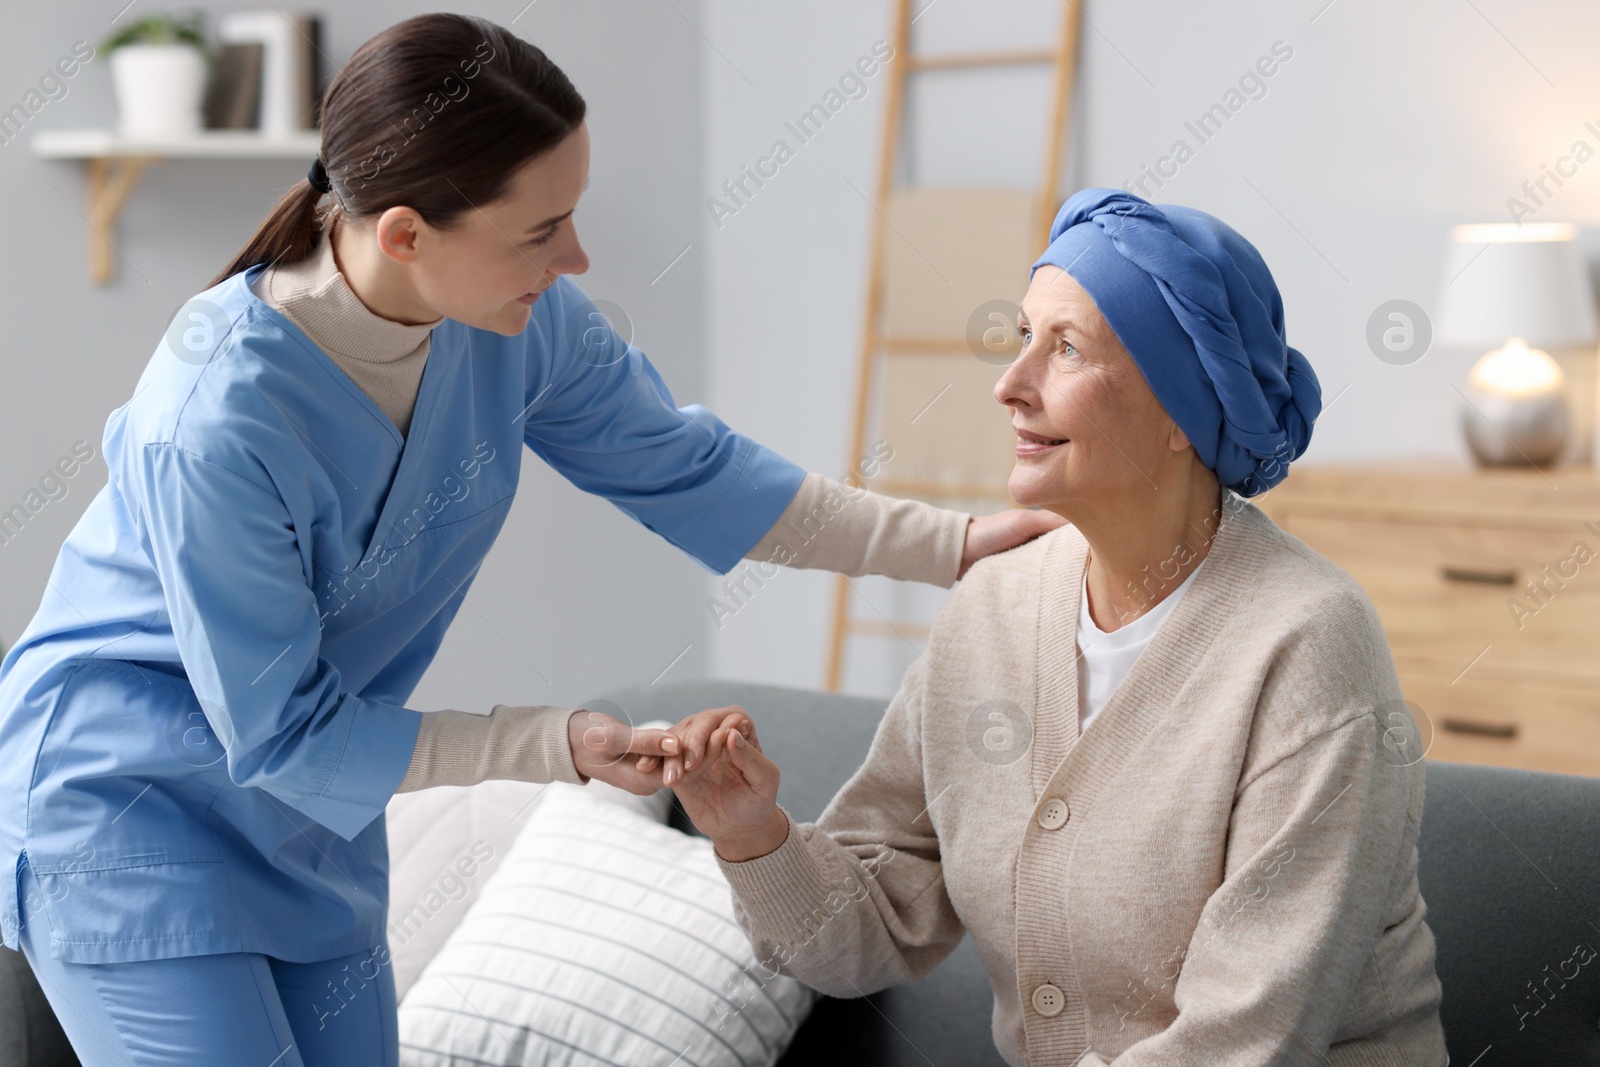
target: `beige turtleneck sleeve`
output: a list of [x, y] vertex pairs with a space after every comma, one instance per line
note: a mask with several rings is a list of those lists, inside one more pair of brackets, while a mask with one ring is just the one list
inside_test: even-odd
[[396, 792], [401, 793], [443, 785], [465, 786], [496, 778], [541, 783], [558, 781], [586, 785], [589, 779], [576, 769], [570, 742], [569, 719], [579, 709], [553, 706], [519, 706], [495, 705], [489, 715], [453, 710], [424, 713], [412, 758]]
[[336, 263], [332, 241], [325, 232], [307, 259], [268, 267], [256, 280], [252, 292], [299, 326], [394, 423], [402, 435], [406, 435], [430, 347], [432, 329], [444, 319], [414, 325], [395, 322], [371, 311], [350, 287]]
[[845, 484], [809, 471], [784, 513], [745, 558], [797, 568], [831, 570], [854, 577], [875, 574], [949, 588], [956, 582], [971, 514], [937, 507], [918, 500], [891, 497]]

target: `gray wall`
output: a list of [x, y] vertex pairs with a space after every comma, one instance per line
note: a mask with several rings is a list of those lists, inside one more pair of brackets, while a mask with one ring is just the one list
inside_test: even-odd
[[[88, 283], [84, 256], [83, 175], [77, 164], [37, 161], [22, 138], [0, 146], [0, 196], [4, 199], [0, 310], [8, 321], [0, 402], [0, 501], [19, 500], [49, 465], [81, 438], [98, 447], [108, 413], [126, 400], [173, 310], [213, 276], [307, 163], [167, 162], [147, 173], [131, 198], [116, 242], [124, 255], [116, 282], [104, 289]], [[525, 452], [523, 486], [508, 521], [434, 667], [413, 699], [418, 708], [576, 702], [616, 684], [651, 680], [691, 643], [668, 678], [703, 673], [707, 657], [698, 597], [705, 571], [602, 501], [581, 494]], [[548, 0], [527, 6], [513, 2], [451, 5], [509, 26], [547, 51], [588, 98], [593, 146], [591, 185], [574, 217], [593, 264], [580, 284], [630, 310], [639, 344], [656, 361], [681, 403], [703, 400], [703, 273], [693, 252], [652, 286], [652, 280], [698, 234], [702, 120], [697, 101], [701, 41], [687, 17], [698, 18], [696, 3]], [[8, 106], [80, 38], [99, 45], [127, 0], [17, 5], [0, 40], [0, 99]], [[0, 637], [13, 642], [31, 616], [60, 543], [106, 477], [99, 458], [0, 552]], [[325, 52], [335, 67], [377, 30], [432, 5], [342, 1], [324, 8]], [[68, 96], [45, 105], [32, 128], [110, 125], [114, 117], [108, 66], [102, 55], [69, 82]], [[208, 12], [265, 6], [248, 3], [207, 5]], [[117, 25], [145, 12], [140, 4]]]
[[[1260, 248], [1284, 295], [1290, 343], [1304, 351], [1320, 375], [1327, 407], [1303, 463], [1400, 456], [1465, 457], [1453, 420], [1471, 354], [1436, 347], [1411, 367], [1384, 365], [1365, 346], [1365, 323], [1378, 304], [1400, 297], [1434, 310], [1448, 229], [1455, 222], [1511, 221], [1505, 202], [1581, 137], [1600, 149], [1600, 75], [1591, 53], [1600, 33], [1600, 6], [1578, 0], [1388, 3], [1383, 0], [1236, 0], [1226, 4], [1131, 0], [1086, 5], [1075, 143], [1061, 189], [1120, 185], [1184, 137], [1197, 151], [1150, 200], [1199, 206], [1227, 221]], [[875, 179], [886, 82], [880, 73], [866, 99], [850, 102], [733, 217], [703, 224], [710, 271], [709, 372], [713, 402], [724, 418], [759, 426], [764, 440], [801, 463], [836, 476], [843, 472], [871, 209], [850, 185], [870, 195]], [[856, 57], [890, 32], [890, 5], [827, 0], [787, 7], [705, 0], [707, 133], [706, 198], [784, 135], [783, 124], [817, 101]], [[911, 103], [912, 171], [917, 182], [1025, 186], [1037, 181], [1045, 85], [1040, 75], [928, 74]], [[804, 685], [820, 683], [832, 579], [814, 573], [784, 573], [714, 632], [714, 673]], [[915, 46], [920, 52], [1039, 45], [1053, 38], [1063, 4], [1054, 0], [916, 0]], [[1216, 102], [1279, 39], [1294, 52], [1212, 140], [1201, 146], [1183, 127]], [[1533, 220], [1578, 222], [1592, 251], [1600, 212], [1600, 157], [1586, 163]], [[850, 689], [890, 693], [912, 652], [907, 641], [860, 641]], [[890, 615], [919, 614], [938, 599], [911, 587], [861, 583], [874, 605]]]

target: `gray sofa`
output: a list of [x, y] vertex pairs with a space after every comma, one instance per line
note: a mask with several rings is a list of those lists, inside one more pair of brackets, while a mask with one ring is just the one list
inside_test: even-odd
[[[1582, 965], [1568, 963], [1580, 943], [1600, 950], [1600, 779], [1429, 762], [1427, 801], [1420, 844], [1420, 882], [1438, 944], [1438, 968], [1444, 989], [1443, 1022], [1454, 1067], [1600, 1066], [1600, 957]], [[780, 1064], [784, 1067], [857, 1063], [897, 1067], [975, 1067], [1002, 1063], [990, 1040], [991, 991], [970, 939], [924, 981], [857, 1000], [822, 999]], [[634, 721], [673, 720], [700, 708], [739, 703], [755, 716], [765, 749], [784, 770], [779, 799], [799, 820], [815, 819], [864, 758], [885, 702], [745, 683], [686, 682], [626, 689], [606, 695]], [[43, 1067], [75, 1063], [21, 957], [6, 951], [0, 963], [0, 1067]], [[695, 832], [675, 807], [673, 825]]]

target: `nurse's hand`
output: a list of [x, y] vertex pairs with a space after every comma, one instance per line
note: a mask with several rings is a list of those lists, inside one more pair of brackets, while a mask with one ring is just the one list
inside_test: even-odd
[[969, 522], [957, 579], [963, 578], [972, 563], [986, 556], [1011, 549], [1065, 524], [1067, 519], [1048, 511], [1023, 508], [1017, 508], [985, 516], [975, 517]]
[[718, 855], [729, 862], [742, 862], [769, 854], [783, 844], [788, 834], [788, 818], [776, 805], [780, 774], [778, 766], [764, 755], [752, 723], [746, 718], [742, 723], [731, 719], [711, 732], [704, 758], [697, 768], [687, 771], [673, 788], [689, 819], [712, 841]]
[[682, 743], [671, 731], [663, 729], [636, 729], [610, 715], [581, 708], [568, 718], [569, 741], [575, 767], [584, 778], [596, 778], [638, 795], [650, 795], [663, 787], [660, 759], [678, 754]]

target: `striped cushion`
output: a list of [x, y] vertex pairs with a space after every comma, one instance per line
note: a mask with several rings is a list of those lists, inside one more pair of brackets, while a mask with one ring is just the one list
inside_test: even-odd
[[[444, 786], [396, 794], [385, 809], [390, 861], [389, 951], [397, 998], [402, 1001], [428, 961], [437, 953], [507, 853], [547, 784], [507, 780], [490, 780], [463, 787]], [[642, 798], [596, 779], [586, 787], [595, 798], [632, 808], [662, 824], [667, 820], [672, 795], [666, 789]], [[639, 729], [671, 727], [664, 719], [639, 724]]]
[[730, 889], [717, 866], [710, 843], [588, 795], [584, 787], [559, 783], [549, 786], [500, 866], [400, 1006], [401, 1067], [520, 1064], [705, 1067], [774, 1065], [814, 1002], [809, 988], [758, 965], [746, 935], [734, 917]]

